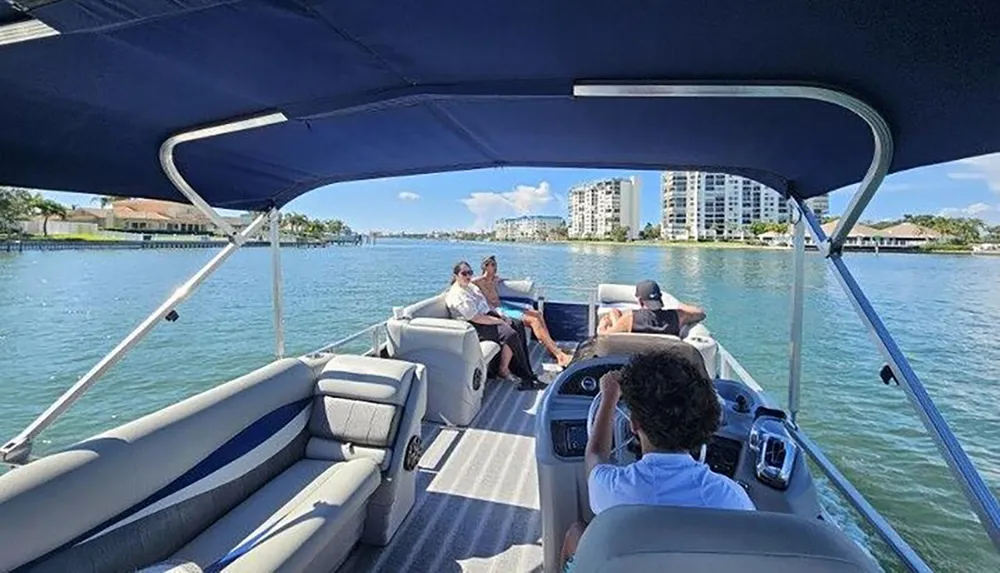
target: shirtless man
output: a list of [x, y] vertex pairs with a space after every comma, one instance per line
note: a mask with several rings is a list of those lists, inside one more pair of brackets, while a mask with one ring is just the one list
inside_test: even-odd
[[676, 309], [664, 309], [660, 287], [655, 281], [646, 280], [636, 284], [636, 295], [640, 308], [623, 312], [613, 309], [603, 316], [598, 326], [598, 334], [623, 333], [647, 333], [680, 336], [683, 327], [704, 320], [706, 314], [701, 308], [681, 303]]
[[559, 366], [565, 366], [572, 360], [572, 356], [561, 350], [552, 338], [541, 314], [535, 309], [522, 307], [515, 304], [502, 302], [499, 296], [497, 286], [501, 279], [497, 273], [497, 264], [495, 256], [489, 256], [482, 261], [482, 267], [483, 275], [473, 280], [485, 296], [491, 308], [510, 318], [520, 320], [532, 330], [536, 337], [555, 358]]

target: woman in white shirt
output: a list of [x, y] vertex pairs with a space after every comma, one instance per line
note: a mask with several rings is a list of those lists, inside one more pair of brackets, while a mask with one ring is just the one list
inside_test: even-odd
[[452, 283], [447, 292], [445, 302], [454, 318], [466, 320], [476, 329], [479, 339], [493, 341], [501, 346], [498, 368], [498, 374], [503, 379], [516, 379], [513, 374], [521, 379], [519, 390], [536, 389], [540, 386], [531, 368], [524, 342], [517, 330], [512, 326], [511, 321], [492, 311], [487, 300], [478, 287], [470, 282], [474, 272], [468, 262], [462, 261], [453, 267]]

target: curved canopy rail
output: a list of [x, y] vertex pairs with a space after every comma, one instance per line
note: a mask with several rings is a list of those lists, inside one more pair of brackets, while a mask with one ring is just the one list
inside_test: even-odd
[[[598, 167], [719, 170], [753, 177], [793, 199], [846, 291], [936, 442], [993, 542], [1000, 548], [1000, 508], [841, 259], [840, 245], [887, 173], [1000, 150], [1000, 126], [981, 118], [1000, 116], [1000, 40], [989, 23], [1000, 22], [1000, 2], [974, 0], [957, 7], [928, 1], [884, 0], [855, 5], [829, 0], [798, 4], [763, 2], [734, 6], [691, 4], [513, 1], [487, 6], [439, 0], [401, 6], [326, 0], [280, 3], [210, 0], [151, 3], [138, 0], [21, 1], [31, 16], [59, 34], [30, 34], [0, 48], [0, 102], [6, 128], [0, 132], [0, 181], [25, 186], [190, 201], [219, 224], [232, 241], [220, 260], [243, 242], [210, 207], [272, 211], [316, 186], [340, 181], [499, 166]], [[190, 292], [185, 288], [165, 303], [18, 438], [1, 448], [4, 458], [20, 452], [48, 424]], [[867, 163], [869, 167], [857, 193], [829, 242], [802, 201], [854, 182]], [[798, 340], [792, 340], [790, 409], [797, 410]], [[275, 288], [277, 350], [282, 352], [280, 288]], [[922, 567], [910, 548], [893, 546], [914, 569]], [[215, 269], [207, 267], [188, 283], [195, 286]], [[0, 9], [0, 27], [10, 19], [10, 9]], [[792, 321], [801, 323], [801, 295]], [[613, 78], [601, 84], [583, 78]]]

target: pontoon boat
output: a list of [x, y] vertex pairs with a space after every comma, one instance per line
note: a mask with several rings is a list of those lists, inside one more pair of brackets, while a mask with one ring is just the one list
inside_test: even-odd
[[[16, 468], [0, 477], [0, 571], [321, 571], [558, 570], [559, 543], [569, 522], [591, 520], [578, 552], [577, 571], [870, 571], [878, 565], [823, 516], [805, 460], [811, 458], [911, 571], [928, 571], [926, 564], [804, 434], [798, 424], [805, 230], [809, 230], [888, 363], [883, 373], [913, 404], [994, 545], [1000, 547], [1000, 508], [840, 256], [845, 239], [887, 173], [1000, 150], [1000, 4], [994, 0], [754, 3], [548, 1], [383, 3], [327, 0], [18, 0], [0, 5], [0, 183], [29, 187], [189, 201], [213, 221], [231, 242], [21, 433], [0, 447], [3, 461]], [[594, 337], [596, 317], [608, 307], [632, 302], [620, 285], [597, 285], [588, 303], [559, 303], [528, 282], [510, 282], [503, 293], [538, 308], [576, 359], [541, 392], [518, 393], [487, 376], [496, 348], [479, 342], [469, 325], [449, 318], [439, 296], [414, 304], [361, 334], [376, 337], [365, 356], [343, 353], [337, 343], [305, 356], [285, 358], [278, 223], [281, 206], [311, 189], [341, 181], [504, 166], [700, 169], [747, 175], [785, 194], [796, 211], [788, 401], [780, 408], [702, 327], [680, 338]], [[713, 442], [692, 455], [743, 484], [761, 511], [747, 513], [655, 507], [619, 507], [591, 519], [581, 458], [597, 376], [651, 345], [684, 345], [714, 379], [726, 416]], [[166, 318], [244, 242], [270, 223], [273, 250], [275, 363], [39, 460], [31, 458], [32, 441], [110, 368]], [[860, 188], [828, 237], [803, 200], [857, 182]], [[250, 226], [237, 233], [214, 207], [259, 212]], [[629, 440], [619, 418], [618, 447]]]

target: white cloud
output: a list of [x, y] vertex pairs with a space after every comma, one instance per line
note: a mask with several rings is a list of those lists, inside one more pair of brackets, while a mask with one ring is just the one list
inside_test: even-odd
[[525, 185], [518, 185], [511, 191], [502, 193], [494, 192], [474, 192], [461, 201], [476, 218], [473, 224], [473, 229], [487, 229], [499, 218], [512, 215], [524, 215], [533, 213], [544, 207], [553, 201], [558, 201], [556, 197], [552, 192], [549, 183], [543, 181], [536, 187]]
[[991, 205], [980, 202], [961, 208], [952, 207], [943, 209], [939, 214], [940, 216], [953, 217], [961, 217], [978, 218], [992, 224], [1000, 223], [1000, 205]]
[[958, 180], [983, 180], [993, 192], [1000, 194], [1000, 154], [993, 154], [965, 159], [955, 162], [964, 170], [948, 173], [948, 177]]
[[413, 201], [418, 200], [422, 197], [418, 194], [413, 192], [403, 191], [398, 194], [398, 199], [405, 201]]

